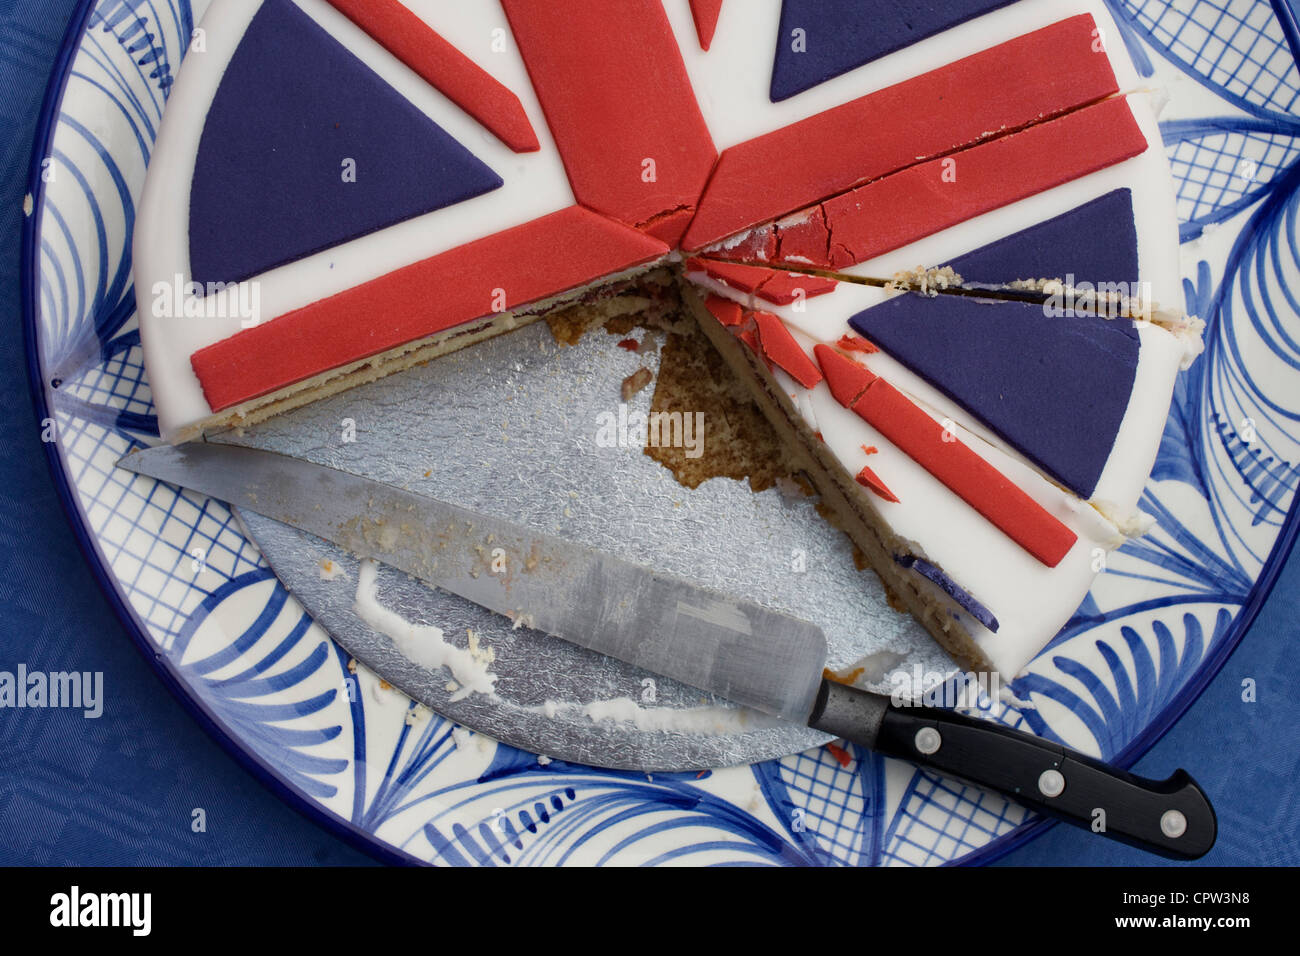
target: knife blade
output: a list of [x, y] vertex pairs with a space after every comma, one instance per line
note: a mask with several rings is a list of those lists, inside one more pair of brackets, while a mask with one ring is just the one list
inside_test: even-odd
[[735, 703], [802, 724], [813, 707], [825, 667], [826, 645], [821, 629], [746, 601], [712, 593], [602, 552], [382, 483], [279, 454], [213, 442], [140, 451], [121, 460], [124, 468], [190, 488], [285, 523], [335, 543], [362, 558], [375, 559], [528, 626], [651, 671], [714, 692]]
[[1044, 739], [986, 720], [936, 708], [897, 705], [888, 698], [823, 679], [827, 646], [819, 627], [760, 605], [706, 589], [601, 552], [500, 519], [385, 484], [273, 452], [216, 443], [193, 443], [135, 451], [118, 462], [123, 469], [203, 493], [315, 534], [363, 557], [382, 562], [536, 629], [747, 706], [1001, 792], [1030, 809], [1174, 859], [1198, 859], [1212, 847], [1218, 830], [1214, 812], [1202, 789], [1181, 769], [1163, 782], [1137, 777]]

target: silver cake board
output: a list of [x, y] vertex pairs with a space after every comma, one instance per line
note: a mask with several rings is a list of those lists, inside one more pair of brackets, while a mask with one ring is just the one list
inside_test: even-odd
[[[661, 350], [620, 348], [620, 337], [596, 329], [571, 346], [558, 346], [543, 322], [216, 439], [289, 454], [512, 520], [812, 621], [827, 633], [831, 669], [861, 668], [858, 685], [888, 693], [897, 675], [927, 675], [926, 684], [958, 669], [915, 621], [891, 608], [876, 575], [856, 569], [850, 542], [818, 515], [815, 498], [775, 488], [755, 494], [746, 482], [717, 477], [689, 490], [644, 453], [635, 426], [650, 411], [653, 385], [622, 403], [621, 383], [643, 367], [657, 374]], [[401, 652], [392, 638], [367, 626], [355, 610], [360, 563], [338, 547], [257, 514], [239, 516], [282, 582], [353, 657], [419, 703], [469, 729], [542, 756], [601, 767], [650, 772], [694, 771], [782, 757], [821, 744], [826, 736], [736, 708], [721, 700], [533, 631], [386, 567], [378, 568], [376, 601], [414, 626], [440, 628], [446, 641], [467, 648], [472, 631], [478, 651], [496, 679], [494, 695], [463, 695], [447, 670], [428, 670]]]

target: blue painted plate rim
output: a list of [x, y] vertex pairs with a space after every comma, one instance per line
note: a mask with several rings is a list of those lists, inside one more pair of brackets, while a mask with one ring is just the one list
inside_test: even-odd
[[[175, 698], [216, 743], [269, 790], [309, 820], [384, 864], [420, 866], [423, 862], [349, 822], [325, 810], [236, 737], [207, 705], [192, 693], [168, 658], [158, 653], [146, 629], [117, 586], [84, 522], [56, 443], [44, 443], [45, 456], [60, 504], [96, 581], [137, 648]], [[31, 213], [24, 218], [21, 239], [21, 317], [28, 379], [38, 426], [51, 412], [39, 356], [36, 305], [39, 224], [45, 198], [41, 162], [51, 146], [73, 60], [80, 47], [98, 0], [78, 0], [56, 56], [38, 117], [29, 167], [27, 192], [32, 198]], [[1190, 682], [1112, 762], [1127, 769], [1151, 749], [1197, 701], [1240, 644], [1268, 600], [1300, 534], [1300, 496], [1295, 502], [1247, 600], [1213, 653], [1203, 661]], [[945, 865], [977, 866], [991, 863], [1046, 832], [1056, 821], [1040, 817]], [[1287, 0], [1269, 0], [1300, 63], [1300, 18]]]

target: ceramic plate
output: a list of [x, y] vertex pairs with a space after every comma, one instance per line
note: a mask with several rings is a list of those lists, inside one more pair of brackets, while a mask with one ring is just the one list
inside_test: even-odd
[[[214, 735], [287, 800], [386, 859], [457, 864], [668, 863], [915, 865], [986, 861], [1040, 830], [1044, 822], [995, 796], [859, 749], [822, 748], [789, 758], [712, 773], [646, 776], [543, 761], [422, 712], [364, 672], [351, 673], [345, 656], [282, 587], [222, 504], [113, 469], [122, 453], [158, 440], [149, 387], [142, 365], [129, 249], [137, 197], [171, 85], [205, 4], [202, 0], [86, 0], [74, 18], [49, 92], [35, 150], [24, 240], [29, 368], [55, 478], [78, 536], [114, 604], [167, 683]], [[1140, 71], [1174, 94], [1163, 118], [1164, 141], [1178, 181], [1188, 310], [1209, 322], [1206, 355], [1180, 380], [1158, 463], [1141, 505], [1159, 519], [1159, 530], [1117, 553], [1084, 605], [1012, 689], [1026, 706], [1002, 711], [1000, 719], [1127, 766], [1166, 731], [1217, 671], [1265, 597], [1294, 539], [1300, 406], [1300, 260], [1296, 201], [1300, 194], [1300, 36], [1288, 0], [1108, 0]]]

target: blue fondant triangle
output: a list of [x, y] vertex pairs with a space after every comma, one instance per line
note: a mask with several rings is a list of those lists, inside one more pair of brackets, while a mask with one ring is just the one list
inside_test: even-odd
[[1090, 497], [1109, 457], [1130, 399], [1137, 369], [1139, 342], [1131, 332], [1131, 322], [1087, 316], [1051, 317], [1041, 304], [1010, 301], [991, 302], [964, 296], [943, 295], [931, 298], [910, 293], [858, 314], [850, 320], [850, 326], [953, 399], [1049, 475], [1084, 499]]
[[347, 50], [289, 0], [267, 0], [251, 22], [224, 75], [206, 119], [198, 152], [190, 199], [191, 277], [198, 282], [239, 281], [343, 242], [496, 189], [503, 180]]
[[1020, 280], [1074, 278], [1071, 284], [1124, 283], [1131, 289], [1139, 280], [1139, 253], [1131, 190], [1125, 188], [1111, 192], [1055, 218], [983, 247], [948, 264], [969, 283], [991, 286], [1001, 286]]
[[784, 0], [771, 87], [771, 99], [775, 103], [812, 88], [828, 80], [981, 15], [1008, 5], [1015, 0]]

